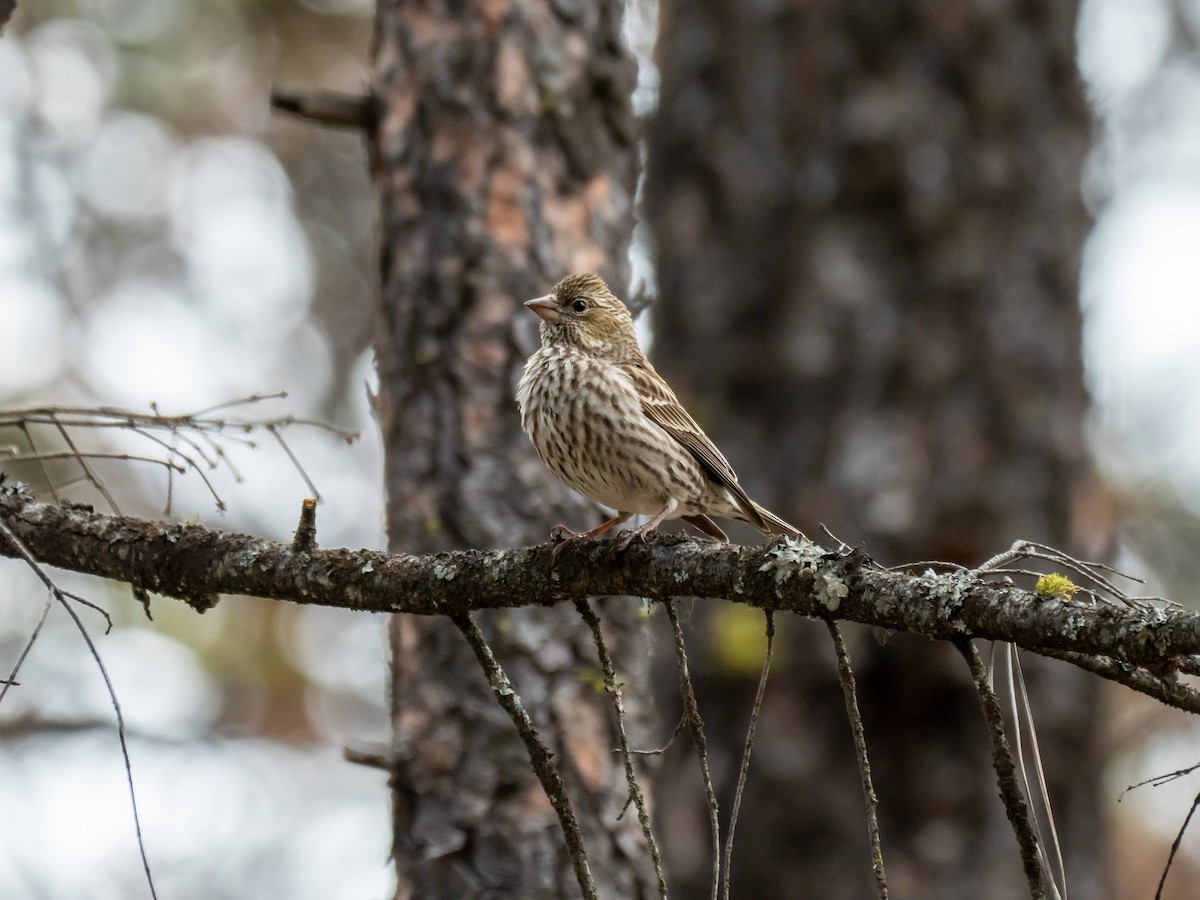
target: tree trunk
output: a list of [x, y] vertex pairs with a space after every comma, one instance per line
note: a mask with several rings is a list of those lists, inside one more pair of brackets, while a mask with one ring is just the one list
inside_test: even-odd
[[[1087, 404], [1081, 367], [1078, 273], [1088, 222], [1078, 189], [1090, 124], [1074, 61], [1075, 2], [948, 3], [667, 0], [660, 29], [661, 106], [649, 129], [647, 212], [658, 246], [660, 296], [654, 310], [656, 362], [734, 464], [751, 494], [811, 533], [820, 524], [887, 563], [931, 558], [975, 565], [1022, 536], [1084, 553], [1103, 552], [1106, 537], [1088, 517], [1104, 506], [1087, 461], [1081, 427]], [[896, 895], [927, 898], [1008, 898], [1025, 893], [1016, 847], [995, 794], [978, 707], [960, 659], [946, 648], [907, 638], [885, 644], [851, 634], [882, 807], [883, 848]], [[872, 895], [861, 798], [825, 630], [792, 624], [814, 641], [768, 689], [768, 707], [797, 727], [765, 726], [735, 853], [734, 896], [856, 898]], [[1073, 897], [1102, 897], [1097, 685], [1062, 666], [1032, 666], [1037, 719]], [[710, 669], [706, 683], [715, 733], [742, 726], [751, 687]], [[703, 889], [703, 871], [684, 893]]]
[[[536, 347], [536, 320], [518, 306], [572, 270], [594, 270], [623, 285], [638, 163], [635, 120], [628, 104], [636, 70], [620, 39], [622, 7], [617, 0], [583, 3], [481, 1], [380, 2], [372, 51], [379, 112], [370, 142], [381, 207], [382, 296], [376, 344], [380, 389], [377, 406], [384, 447], [390, 549], [415, 553], [466, 547], [492, 547], [544, 540], [556, 520], [584, 526], [597, 514], [552, 480], [520, 431], [512, 393], [525, 358]], [[391, 627], [394, 821], [399, 898], [552, 897], [577, 895], [561, 832], [510, 721], [498, 706], [465, 640], [450, 623], [395, 616]], [[480, 616], [490, 643], [555, 755], [584, 825], [599, 825], [604, 833], [585, 832], [597, 886], [605, 896], [636, 896], [648, 875], [622, 857], [626, 848], [643, 858], [635, 816], [615, 822], [624, 798], [619, 759], [612, 756], [607, 701], [579, 672], [598, 669], [588, 632], [571, 610]], [[621, 660], [636, 684], [645, 653]]]

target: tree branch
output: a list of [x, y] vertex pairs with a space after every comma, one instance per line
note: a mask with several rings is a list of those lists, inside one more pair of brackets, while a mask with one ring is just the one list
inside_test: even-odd
[[[573, 543], [553, 560], [550, 544], [501, 550], [474, 550], [419, 556], [340, 548], [297, 552], [288, 544], [187, 524], [169, 524], [94, 513], [90, 508], [39, 503], [20, 492], [0, 490], [0, 518], [39, 561], [53, 566], [106, 577], [189, 602], [217, 594], [241, 594], [356, 610], [456, 616], [479, 609], [550, 605], [596, 595], [634, 595], [662, 601], [674, 596], [727, 597], [759, 608], [850, 621], [947, 640], [975, 637], [1009, 642], [1032, 649], [1074, 651], [1169, 671], [1177, 667], [1176, 657], [1200, 653], [1200, 613], [1171, 609], [1132, 610], [1113, 606], [1088, 606], [1015, 588], [986, 585], [960, 573], [913, 575], [880, 570], [861, 552], [828, 553], [813, 544], [746, 547], [663, 535], [620, 551], [609, 541]], [[16, 554], [9, 542], [0, 539], [0, 555]], [[1170, 695], [1159, 695], [1161, 701], [1178, 706]]]

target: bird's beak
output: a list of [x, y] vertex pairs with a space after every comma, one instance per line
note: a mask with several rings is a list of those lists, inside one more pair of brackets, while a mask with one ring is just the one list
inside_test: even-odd
[[557, 303], [553, 295], [548, 295], [543, 297], [532, 299], [523, 304], [544, 321], [552, 323], [559, 321], [561, 316]]

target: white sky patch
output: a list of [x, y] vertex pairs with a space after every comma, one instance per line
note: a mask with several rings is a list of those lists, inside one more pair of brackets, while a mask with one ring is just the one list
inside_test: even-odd
[[72, 142], [89, 137], [104, 107], [110, 99], [117, 79], [117, 58], [106, 36], [96, 26], [82, 20], [60, 19], [50, 21], [36, 29], [25, 41], [34, 84], [33, 107], [40, 124], [46, 127], [53, 138]]
[[[1141, 427], [1145, 418], [1188, 412], [1178, 407], [1180, 387], [1192, 394], [1200, 379], [1200, 253], [1196, 252], [1200, 225], [1200, 187], [1168, 182], [1130, 187], [1119, 193], [1104, 215], [1089, 242], [1084, 270], [1085, 346], [1095, 394], [1108, 422], [1119, 432]], [[1188, 439], [1200, 438], [1191, 428]]]
[[253, 140], [231, 139], [201, 140], [187, 147], [179, 159], [170, 206], [172, 231], [177, 248], [187, 262], [189, 283], [198, 302], [226, 327], [252, 331], [264, 338], [284, 332], [304, 321], [314, 290], [313, 264], [307, 241], [294, 212], [290, 184], [277, 159], [268, 149]]
[[85, 152], [82, 162], [79, 183], [80, 192], [91, 207], [102, 215], [118, 220], [144, 220], [164, 213], [169, 184], [170, 165], [179, 141], [161, 119], [130, 113], [116, 113], [101, 124]]
[[238, 360], [221, 330], [194, 304], [188, 303], [172, 285], [147, 282], [128, 282], [89, 309], [80, 349], [81, 374], [106, 403], [144, 409], [152, 400], [185, 410], [202, 407], [238, 396], [242, 380], [234, 376], [251, 361]]
[[1081, 71], [1092, 92], [1094, 100], [1102, 106], [1124, 97], [1144, 83], [1154, 72], [1161, 62], [1170, 38], [1170, 13], [1164, 0], [1082, 0], [1077, 29], [1079, 45], [1078, 60]]
[[0, 355], [0, 396], [29, 391], [54, 379], [63, 370], [65, 351], [63, 340], [66, 320], [64, 306], [60, 298], [39, 281], [18, 277], [5, 277], [0, 273], [0, 309], [3, 322], [4, 348]]

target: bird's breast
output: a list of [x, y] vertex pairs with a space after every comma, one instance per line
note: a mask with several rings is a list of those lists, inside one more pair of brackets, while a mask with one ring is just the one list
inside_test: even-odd
[[612, 509], [648, 515], [656, 513], [669, 496], [685, 502], [708, 489], [696, 460], [677, 442], [647, 417], [631, 380], [619, 367], [568, 349], [544, 347], [530, 359], [518, 387], [517, 396], [523, 427], [541, 458], [559, 478], [574, 489]]

